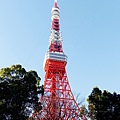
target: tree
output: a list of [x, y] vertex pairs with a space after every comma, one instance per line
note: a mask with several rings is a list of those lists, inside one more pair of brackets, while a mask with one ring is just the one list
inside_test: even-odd
[[120, 94], [118, 94], [114, 92], [113, 94], [105, 90], [103, 92], [97, 87], [93, 88], [93, 89], [90, 95], [89, 95], [87, 100], [88, 102], [89, 118], [90, 116], [91, 120], [108, 120], [106, 119], [111, 120], [120, 120]]
[[87, 120], [88, 112], [88, 111], [85, 106], [86, 105], [82, 105], [80, 108], [80, 114], [81, 120]]
[[38, 102], [38, 94], [42, 92], [40, 89], [39, 82], [40, 82], [40, 78], [37, 73], [38, 72], [32, 71], [27, 72], [21, 65], [12, 65], [11, 67], [3, 68], [0, 71], [0, 120], [26, 120], [32, 112], [32, 111], [36, 109], [39, 103]]

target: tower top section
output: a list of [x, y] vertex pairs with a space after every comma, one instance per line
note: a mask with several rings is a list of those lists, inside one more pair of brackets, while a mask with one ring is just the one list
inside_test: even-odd
[[52, 23], [51, 29], [50, 42], [50, 50], [48, 51], [53, 52], [59, 52], [63, 53], [62, 44], [62, 38], [60, 30], [60, 10], [58, 6], [57, 0], [54, 0], [54, 6], [52, 8], [52, 17], [51, 15]]
[[46, 71], [46, 67], [45, 66], [49, 63], [46, 61], [50, 61], [48, 62], [52, 61], [61, 62], [65, 63], [66, 66], [67, 60], [67, 56], [64, 54], [62, 46], [62, 38], [60, 30], [60, 9], [59, 9], [57, 0], [54, 0], [54, 4], [52, 8], [52, 12], [51, 10], [52, 14], [51, 18], [52, 22], [51, 31], [49, 40], [50, 44], [49, 45], [49, 49], [46, 54], [45, 56], [44, 63], [44, 68]]

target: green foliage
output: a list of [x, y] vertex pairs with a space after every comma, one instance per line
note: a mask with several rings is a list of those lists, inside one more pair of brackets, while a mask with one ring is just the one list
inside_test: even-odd
[[89, 96], [87, 100], [88, 102], [88, 106], [89, 114], [88, 114], [91, 119], [92, 120], [108, 120], [106, 119], [111, 120], [120, 120], [120, 94], [115, 93], [111, 94], [111, 93], [105, 90], [102, 92], [99, 88], [95, 87], [92, 91], [92, 92]]
[[38, 102], [38, 92], [41, 93], [39, 84], [40, 80], [40, 78], [35, 71], [31, 71], [27, 72], [21, 65], [12, 65], [11, 67], [3, 68], [0, 71], [0, 120], [25, 120], [28, 118], [32, 111], [36, 109], [39, 103]]
[[[84, 120], [87, 120], [86, 115], [87, 117], [88, 115], [88, 111], [85, 106], [86, 105], [82, 105], [80, 108], [80, 117]], [[86, 119], [85, 119], [85, 118], [86, 118]]]

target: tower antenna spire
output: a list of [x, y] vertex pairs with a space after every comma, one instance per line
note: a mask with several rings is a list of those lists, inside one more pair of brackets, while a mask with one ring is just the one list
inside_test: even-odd
[[54, 0], [54, 7], [58, 7], [57, 2], [57, 0]]

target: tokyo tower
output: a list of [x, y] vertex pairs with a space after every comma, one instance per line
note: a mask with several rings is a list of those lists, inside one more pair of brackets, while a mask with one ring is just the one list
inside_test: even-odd
[[58, 6], [57, 0], [55, 0], [54, 3], [54, 5], [52, 9], [52, 15], [51, 20], [52, 18], [52, 24], [50, 36], [49, 41], [49, 49], [46, 54], [45, 56], [44, 65], [45, 74], [44, 83], [44, 94], [40, 100], [42, 107], [42, 111], [38, 112], [35, 116], [36, 120], [80, 120], [80, 110], [75, 100], [71, 90], [66, 71], [67, 57], [63, 51], [62, 44], [62, 38], [60, 30], [60, 10]]

